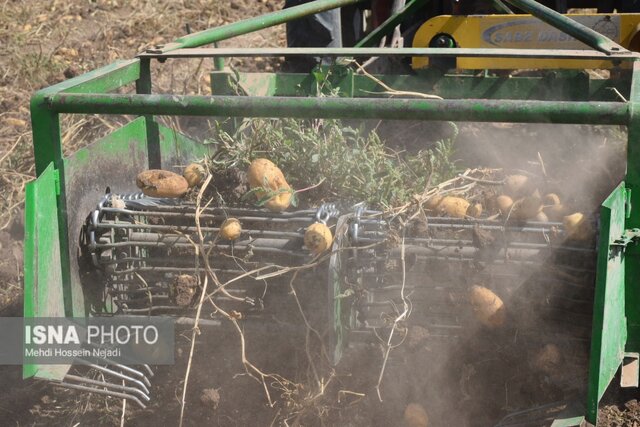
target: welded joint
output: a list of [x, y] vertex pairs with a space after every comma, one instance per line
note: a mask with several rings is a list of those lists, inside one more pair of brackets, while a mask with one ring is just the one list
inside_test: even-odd
[[637, 245], [640, 241], [640, 229], [635, 228], [633, 229], [629, 229], [625, 230], [623, 234], [620, 237], [610, 244], [611, 248], [611, 251], [618, 250], [616, 251], [624, 250], [628, 246], [632, 244], [636, 244]]

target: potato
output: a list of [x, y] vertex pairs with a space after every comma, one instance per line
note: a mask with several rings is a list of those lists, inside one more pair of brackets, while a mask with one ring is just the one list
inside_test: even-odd
[[425, 202], [425, 208], [433, 210], [437, 208], [437, 207], [443, 199], [443, 197], [439, 195], [435, 195], [431, 197]]
[[549, 193], [544, 196], [543, 200], [543, 204], [546, 206], [552, 206], [561, 205], [561, 203], [560, 199], [558, 195], [554, 193]]
[[333, 238], [331, 231], [325, 224], [319, 223], [314, 223], [307, 228], [304, 235], [304, 244], [315, 256], [329, 249], [331, 246]]
[[483, 207], [481, 203], [476, 203], [474, 204], [469, 206], [466, 213], [466, 216], [476, 218], [480, 217], [483, 211]]
[[[253, 161], [249, 167], [247, 176], [249, 183], [251, 189], [258, 188], [264, 188], [274, 193], [272, 197], [265, 203], [265, 207], [271, 211], [277, 212], [281, 212], [287, 209], [291, 203], [293, 193], [282, 172], [274, 163], [267, 159], [260, 158]], [[260, 200], [269, 195], [261, 190], [256, 192], [257, 199]]]
[[542, 211], [538, 213], [534, 219], [538, 222], [549, 222], [549, 220], [546, 214]]
[[505, 195], [501, 195], [496, 198], [496, 203], [500, 212], [504, 217], [508, 216], [512, 208], [514, 202], [513, 201], [510, 197]]
[[504, 185], [504, 192], [508, 195], [513, 198], [519, 198], [530, 195], [533, 189], [533, 185], [532, 180], [528, 177], [524, 175], [510, 175], [505, 178]]
[[547, 344], [534, 355], [532, 362], [534, 368], [547, 374], [555, 374], [559, 369], [563, 361], [563, 357], [559, 348], [553, 344]]
[[189, 187], [187, 180], [183, 177], [173, 172], [162, 170], [149, 170], [139, 173], [136, 179], [136, 184], [142, 191], [146, 195], [152, 197], [176, 198], [184, 195], [188, 191]]
[[490, 193], [484, 194], [483, 203], [482, 202], [484, 210], [486, 210], [489, 214], [497, 212], [499, 209], [497, 201], [497, 195], [491, 192]]
[[462, 198], [449, 196], [445, 196], [442, 200], [437, 206], [437, 210], [439, 214], [457, 218], [465, 218], [470, 204], [469, 202]]
[[411, 427], [427, 427], [429, 418], [426, 411], [423, 406], [417, 403], [411, 403], [406, 406], [404, 413], [404, 422], [406, 426]]
[[556, 204], [558, 205], [553, 205], [545, 207], [544, 211], [548, 218], [552, 221], [561, 221], [567, 213], [568, 209], [562, 204]]
[[540, 197], [530, 196], [521, 199], [515, 202], [512, 209], [511, 218], [519, 220], [529, 220], [534, 218], [542, 211], [543, 207]]
[[574, 213], [563, 218], [563, 224], [565, 228], [566, 233], [569, 238], [579, 240], [586, 240], [590, 239], [593, 235], [594, 231], [592, 226], [590, 222], [583, 213]]
[[201, 164], [195, 163], [191, 163], [184, 169], [183, 176], [187, 181], [190, 189], [196, 186], [201, 184], [204, 180], [207, 174], [206, 170]]
[[502, 326], [505, 322], [506, 318], [505, 310], [503, 301], [493, 292], [485, 287], [478, 285], [473, 285], [470, 289], [469, 298], [476, 317], [484, 326], [491, 328]]
[[239, 220], [235, 218], [227, 218], [223, 223], [220, 228], [219, 234], [224, 239], [233, 241], [239, 238], [242, 232], [241, 224]]

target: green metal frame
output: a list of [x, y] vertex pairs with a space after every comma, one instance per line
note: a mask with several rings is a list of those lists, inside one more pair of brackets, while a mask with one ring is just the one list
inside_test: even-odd
[[[365, 52], [377, 55], [426, 56], [559, 57], [583, 59], [590, 55], [615, 62], [633, 61], [633, 71], [620, 70], [612, 79], [591, 79], [586, 74], [560, 70], [545, 77], [521, 78], [484, 77], [431, 73], [409, 76], [378, 76], [381, 80], [398, 89], [423, 91], [442, 96], [443, 100], [385, 98], [376, 83], [337, 64], [309, 75], [289, 74], [237, 74], [221, 69], [220, 58], [212, 75], [213, 96], [183, 96], [152, 94], [150, 62], [173, 57], [206, 56], [216, 57], [260, 53], [211, 49], [197, 50], [202, 46], [322, 11], [358, 3], [363, 0], [319, 0], [297, 7], [190, 35], [163, 46], [157, 46], [135, 59], [116, 63], [37, 92], [31, 100], [34, 151], [37, 179], [28, 186], [26, 196], [25, 285], [25, 317], [44, 316], [86, 316], [87, 311], [82, 290], [72, 283], [70, 267], [69, 213], [77, 206], [66, 206], [76, 168], [85, 167], [93, 154], [108, 150], [114, 161], [127, 154], [124, 148], [134, 146], [134, 155], [151, 167], [159, 167], [164, 160], [163, 153], [173, 150], [175, 159], [180, 146], [189, 146], [191, 152], [204, 152], [193, 141], [159, 125], [154, 115], [192, 115], [223, 117], [294, 117], [521, 122], [624, 125], [628, 128], [628, 162], [626, 178], [602, 206], [597, 280], [586, 420], [595, 425], [599, 400], [621, 364], [624, 352], [640, 352], [640, 289], [632, 283], [640, 274], [639, 250], [633, 244], [620, 248], [616, 242], [628, 229], [640, 227], [640, 216], [632, 207], [640, 201], [640, 59], [604, 37], [530, 0], [505, 0], [573, 36], [599, 51], [546, 51], [423, 49], [377, 49]], [[60, 114], [133, 114], [140, 118], [71, 158], [63, 158], [60, 128]], [[420, 2], [416, 0], [386, 22], [383, 27], [361, 42], [362, 46], [374, 43]], [[318, 74], [329, 80], [342, 97], [318, 97]], [[364, 52], [351, 49], [315, 50], [318, 55], [337, 58], [355, 56]], [[54, 378], [58, 375], [43, 368], [25, 365], [24, 375]], [[135, 84], [136, 95], [113, 94], [116, 89]], [[261, 53], [279, 56], [293, 50]]]

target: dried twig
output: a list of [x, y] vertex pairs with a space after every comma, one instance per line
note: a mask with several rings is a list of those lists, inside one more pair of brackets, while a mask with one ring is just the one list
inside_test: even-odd
[[[182, 427], [183, 423], [186, 398], [186, 394], [193, 356], [195, 349], [196, 336], [199, 334], [199, 330], [198, 325], [200, 318], [202, 307], [206, 293], [208, 282], [208, 276], [205, 276], [200, 298], [197, 308], [195, 320], [192, 335], [189, 358], [186, 369], [181, 402], [181, 406], [179, 426]], [[213, 175], [209, 175], [206, 179], [199, 192], [197, 197], [195, 219], [200, 241], [201, 246], [205, 240], [200, 226], [200, 215], [202, 211], [201, 203], [204, 192], [211, 181]], [[196, 249], [198, 254], [199, 252], [198, 247]]]
[[392, 348], [393, 348], [392, 341], [394, 334], [397, 329], [399, 322], [406, 321], [410, 314], [410, 305], [408, 300], [404, 293], [405, 289], [406, 279], [405, 247], [404, 236], [403, 235], [401, 246], [402, 279], [400, 294], [403, 306], [403, 311], [394, 320], [391, 330], [384, 346], [385, 347], [382, 366], [379, 375], [377, 383], [375, 387], [377, 395], [380, 401], [383, 401], [381, 393], [381, 385], [389, 356]]
[[385, 92], [381, 92], [363, 91], [367, 93], [378, 94], [385, 94], [395, 96], [410, 96], [428, 99], [435, 99], [442, 100], [443, 98], [437, 95], [430, 94], [426, 94], [421, 92], [407, 91], [402, 91], [394, 89], [389, 86], [383, 82], [379, 79], [372, 75], [361, 65], [358, 62], [354, 61], [353, 62], [357, 66], [359, 71], [364, 75], [385, 89]]

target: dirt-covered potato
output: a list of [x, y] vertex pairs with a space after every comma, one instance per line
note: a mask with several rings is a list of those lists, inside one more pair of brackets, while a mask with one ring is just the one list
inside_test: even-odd
[[479, 218], [483, 212], [483, 208], [482, 204], [478, 203], [477, 203], [470, 205], [467, 210], [466, 215], [467, 216], [475, 218]]
[[256, 196], [258, 200], [271, 196], [265, 204], [266, 209], [276, 212], [281, 212], [287, 209], [291, 203], [293, 193], [282, 172], [274, 163], [267, 159], [261, 158], [255, 160], [250, 164], [247, 175], [249, 183], [251, 189], [266, 189], [267, 191], [262, 190], [256, 191]]
[[443, 199], [443, 197], [439, 195], [435, 195], [431, 197], [424, 203], [425, 208], [433, 210], [437, 208], [437, 207]]
[[568, 209], [562, 204], [558, 204], [556, 205], [552, 205], [544, 207], [544, 211], [550, 221], [560, 221], [568, 214]]
[[196, 186], [201, 184], [204, 180], [207, 174], [206, 170], [201, 164], [197, 163], [191, 163], [184, 169], [183, 176], [187, 181], [190, 189]]
[[528, 177], [524, 175], [510, 175], [505, 178], [504, 185], [504, 193], [509, 196], [513, 198], [519, 198], [527, 196], [531, 194], [534, 189], [533, 186], [532, 180]]
[[476, 317], [485, 327], [493, 328], [501, 326], [505, 323], [506, 316], [504, 304], [500, 297], [486, 287], [478, 285], [474, 285], [470, 288], [469, 295], [469, 299], [473, 308]]
[[503, 195], [501, 195], [496, 198], [496, 204], [500, 212], [504, 217], [508, 216], [511, 211], [514, 202], [513, 201], [509, 196]]
[[542, 211], [540, 211], [536, 216], [534, 219], [535, 221], [540, 222], [548, 222], [549, 220], [546, 214]]
[[307, 228], [304, 235], [304, 244], [315, 256], [329, 249], [331, 246], [333, 239], [331, 231], [325, 224], [319, 223], [314, 223]]
[[223, 238], [227, 240], [235, 240], [239, 238], [242, 232], [241, 224], [239, 220], [235, 218], [227, 218], [223, 223], [220, 228], [219, 234]]
[[407, 427], [427, 427], [429, 419], [426, 411], [422, 405], [417, 403], [411, 403], [406, 406], [404, 413], [404, 422]]
[[554, 344], [546, 344], [543, 348], [536, 352], [533, 357], [532, 364], [534, 368], [547, 374], [552, 374], [557, 373], [560, 368], [563, 361], [563, 356], [559, 348]]
[[583, 214], [578, 212], [564, 217], [563, 222], [567, 236], [572, 239], [581, 240], [588, 240], [593, 236], [594, 230], [587, 217]]
[[136, 179], [136, 184], [142, 191], [146, 195], [152, 197], [174, 198], [181, 197], [188, 191], [189, 187], [187, 180], [183, 177], [173, 172], [162, 170], [149, 170], [139, 173]]
[[549, 193], [544, 196], [543, 200], [543, 204], [546, 206], [551, 206], [560, 205], [561, 201], [558, 195], [554, 193]]
[[446, 196], [441, 200], [436, 209], [439, 214], [457, 218], [465, 218], [470, 204], [467, 200], [459, 197]]
[[529, 196], [518, 200], [514, 203], [511, 215], [511, 218], [524, 221], [528, 220], [533, 219], [541, 212], [543, 208], [542, 201], [539, 197]]

